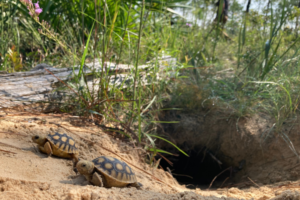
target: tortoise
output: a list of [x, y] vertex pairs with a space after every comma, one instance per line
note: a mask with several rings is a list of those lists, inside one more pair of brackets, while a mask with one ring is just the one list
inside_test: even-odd
[[36, 135], [32, 137], [32, 141], [38, 144], [38, 148], [42, 153], [46, 153], [49, 156], [53, 155], [64, 158], [71, 158], [73, 162], [73, 167], [75, 172], [77, 172], [75, 168], [76, 165], [78, 161], [78, 147], [74, 139], [66, 134], [67, 133], [52, 132], [45, 137], [38, 135]]
[[80, 159], [77, 164], [76, 167], [79, 173], [85, 176], [86, 179], [94, 185], [107, 188], [114, 187], [135, 187], [140, 189], [143, 185], [137, 182], [135, 174], [129, 166], [124, 162], [115, 158], [107, 156], [101, 156], [91, 161], [84, 160]]

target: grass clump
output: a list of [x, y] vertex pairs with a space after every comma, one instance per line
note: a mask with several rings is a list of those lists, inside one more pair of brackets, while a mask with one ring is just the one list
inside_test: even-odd
[[[61, 67], [73, 67], [72, 78], [67, 82], [60, 81], [62, 86], [55, 91], [64, 94], [64, 102], [50, 102], [59, 104], [59, 111], [81, 116], [85, 119], [93, 121], [96, 125], [112, 124], [117, 132], [125, 137], [133, 139], [137, 145], [142, 146], [151, 156], [151, 162], [157, 153], [168, 153], [155, 147], [155, 139], [166, 140], [156, 135], [157, 114], [162, 106], [163, 96], [168, 79], [158, 74], [169, 69], [162, 69], [160, 62], [163, 52], [168, 51], [168, 47], [157, 47], [157, 44], [167, 45], [167, 38], [156, 39], [160, 29], [165, 26], [163, 32], [173, 32], [168, 24], [171, 15], [166, 9], [166, 4], [162, 2], [153, 6], [146, 1], [87, 1], [88, 5], [75, 1], [70, 1], [72, 10], [64, 10], [66, 5], [48, 1], [39, 3], [23, 0], [14, 6], [18, 13], [11, 14], [11, 18], [19, 16], [22, 23], [29, 27], [22, 27], [26, 36], [28, 28], [38, 34], [33, 37], [45, 39], [41, 44], [34, 42], [43, 58], [38, 61], [30, 58], [26, 55], [26, 59], [31, 60], [27, 63], [23, 62], [24, 68], [17, 68], [6, 58], [1, 64], [1, 70], [12, 72], [25, 70], [33, 67], [35, 62], [47, 62], [53, 65], [57, 64]], [[128, 74], [121, 74], [110, 71], [109, 63], [115, 63], [115, 68], [120, 63], [130, 65]], [[156, 15], [160, 12], [161, 22], [155, 21]], [[147, 71], [138, 66], [148, 63]], [[16, 1], [6, 1], [7, 5], [12, 6]], [[113, 83], [122, 76], [124, 81]], [[0, 46], [3, 52], [8, 47]], [[61, 60], [59, 64], [53, 57]], [[59, 12], [62, 18], [56, 18]], [[20, 46], [16, 51], [22, 52]], [[93, 64], [87, 65], [89, 59]], [[183, 154], [187, 154], [178, 148]], [[11, 9], [7, 8], [8, 14]], [[149, 23], [146, 23], [149, 18]]]
[[[299, 49], [298, 24], [293, 31], [288, 25], [295, 21], [298, 23], [299, 13], [299, 8], [295, 7], [292, 1], [285, 0], [278, 3], [271, 2], [258, 11], [243, 12], [243, 6], [234, 0], [229, 11], [229, 19], [224, 29], [213, 23], [210, 17], [216, 9], [207, 1], [158, 1], [154, 3], [145, 0], [137, 1], [133, 0], [119, 1], [105, 0], [93, 1], [87, 0], [83, 2], [78, 0], [60, 2], [52, 1], [42, 1], [39, 6], [44, 10], [40, 13], [36, 13], [36, 6], [30, 9], [34, 13], [31, 17], [24, 1], [7, 0], [2, 2], [0, 54], [1, 52], [0, 69], [11, 72], [31, 69], [38, 62], [47, 62], [55, 66], [79, 66], [78, 73], [74, 67], [73, 80], [64, 83], [68, 99], [60, 105], [60, 111], [83, 116], [100, 124], [105, 120], [112, 122], [121, 128], [120, 133], [135, 140], [155, 156], [159, 150], [155, 146], [155, 140], [160, 138], [155, 135], [159, 113], [165, 100], [170, 100], [170, 105], [174, 108], [182, 108], [190, 110], [211, 109], [228, 110], [230, 116], [234, 116], [238, 119], [256, 113], [266, 113], [274, 117], [276, 123], [275, 130], [279, 132], [283, 122], [298, 112]], [[110, 72], [108, 62], [131, 65], [129, 72], [125, 75], [129, 81], [122, 81], [117, 84], [110, 84], [121, 74]], [[160, 59], [165, 53], [177, 59], [176, 64], [161, 64]], [[87, 67], [88, 61], [101, 63], [101, 67], [96, 69], [94, 65]], [[146, 63], [150, 64], [147, 70], [142, 70], [139, 66]], [[91, 71], [89, 77], [85, 72], [85, 66]], [[144, 78], [148, 78], [147, 85]]]

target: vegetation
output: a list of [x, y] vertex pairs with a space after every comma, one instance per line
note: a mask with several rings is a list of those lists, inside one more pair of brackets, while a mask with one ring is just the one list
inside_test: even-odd
[[[298, 110], [299, 100], [298, 84], [300, 67], [298, 53], [300, 46], [298, 28], [300, 12], [297, 2], [292, 0], [274, 1], [259, 1], [240, 4], [237, 0], [230, 1], [228, 20], [224, 29], [216, 23], [212, 23], [216, 8], [211, 0], [170, 0], [166, 1], [138, 0], [76, 0], [56, 1], [46, 0], [38, 3], [43, 12], [36, 12], [37, 7], [26, 8], [30, 1], [5, 0], [0, 3], [1, 9], [0, 30], [0, 69], [9, 72], [27, 70], [42, 62], [61, 67], [69, 66], [70, 60], [81, 67], [73, 82], [65, 83], [77, 94], [72, 96], [61, 107], [61, 111], [81, 115], [99, 122], [104, 118], [123, 127], [120, 133], [135, 139], [154, 155], [158, 152], [167, 153], [155, 148], [155, 139], [163, 139], [155, 135], [158, 113], [162, 108], [162, 101], [171, 96], [172, 108], [197, 109], [219, 109], [226, 110], [238, 119], [256, 113], [266, 113], [273, 116], [276, 121], [275, 131], [284, 134], [280, 129], [282, 124], [287, 118], [294, 117]], [[130, 73], [133, 78], [130, 89], [122, 90], [118, 87], [108, 85], [113, 74], [95, 72], [95, 79], [101, 80], [97, 82], [97, 91], [84, 90], [86, 83], [82, 71], [84, 63], [95, 59], [101, 61], [103, 70], [107, 61], [134, 65]], [[159, 70], [158, 60], [164, 53], [178, 59], [176, 66], [169, 67], [165, 72], [173, 77], [159, 80], [154, 76]], [[145, 86], [141, 80], [138, 66], [149, 61], [154, 63], [147, 75], [152, 76], [152, 84]], [[260, 9], [250, 9], [259, 5]]]

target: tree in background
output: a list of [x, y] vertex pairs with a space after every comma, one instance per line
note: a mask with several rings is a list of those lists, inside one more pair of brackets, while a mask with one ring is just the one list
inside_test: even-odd
[[241, 18], [241, 11], [243, 10], [243, 6], [240, 4], [239, 4], [237, 0], [233, 0], [233, 1], [230, 6], [228, 12], [228, 17], [229, 19], [227, 24], [227, 28], [226, 28], [229, 33], [233, 35], [234, 34], [238, 34], [239, 26], [239, 22]]
[[[228, 14], [229, 4], [229, 0], [217, 0], [219, 1], [215, 4], [218, 8], [216, 15], [216, 18], [213, 20], [216, 22], [221, 22], [223, 26], [225, 25], [228, 19]], [[222, 4], [224, 5], [219, 5]]]

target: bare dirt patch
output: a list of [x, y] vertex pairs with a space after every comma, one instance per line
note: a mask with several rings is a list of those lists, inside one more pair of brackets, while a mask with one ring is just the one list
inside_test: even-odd
[[[179, 185], [175, 179], [167, 172], [160, 169], [153, 169], [142, 160], [137, 151], [129, 142], [124, 142], [105, 133], [99, 128], [93, 125], [82, 127], [72, 125], [79, 119], [72, 117], [65, 117], [61, 115], [47, 115], [43, 114], [39, 115], [19, 114], [4, 115], [0, 120], [0, 199], [206, 199], [201, 194], [202, 191], [195, 192]], [[66, 132], [79, 142], [80, 158], [91, 160], [102, 155], [107, 155], [115, 157], [117, 156], [105, 150], [102, 147], [106, 148], [118, 155], [125, 161], [139, 167], [163, 181], [164, 183], [158, 182], [154, 178], [135, 168], [131, 165], [137, 176], [138, 181], [143, 184], [143, 190], [138, 190], [135, 188], [115, 188], [109, 189], [93, 186], [88, 183], [83, 176], [77, 175], [72, 171], [72, 161], [55, 157], [48, 157], [37, 150], [36, 146], [31, 140], [31, 136], [38, 134], [47, 134], [52, 130]], [[223, 197], [215, 192], [209, 192], [204, 195], [209, 196], [213, 195], [217, 197]], [[56, 124], [60, 124], [62, 127], [57, 128]]]
[[[139, 154], [137, 150], [127, 140], [126, 142], [105, 133], [101, 129], [94, 125], [89, 124], [77, 126], [78, 118], [69, 116], [57, 115], [33, 115], [26, 113], [10, 113], [0, 118], [0, 199], [22, 199], [26, 200], [37, 199], [41, 200], [46, 199], [67, 199], [74, 200], [85, 199], [89, 200], [100, 199], [119, 199], [123, 200], [128, 199], [137, 199], [141, 200], [146, 199], [187, 199], [257, 199], [270, 199], [277, 196], [282, 196], [297, 197], [298, 193], [297, 194], [299, 182], [287, 182], [280, 186], [271, 185], [258, 188], [252, 187], [246, 189], [230, 188], [210, 189], [212, 190], [190, 189], [186, 188], [185, 185], [181, 185], [167, 172], [161, 169], [154, 169], [149, 166]], [[66, 132], [79, 142], [80, 158], [91, 160], [102, 155], [107, 155], [115, 157], [119, 156], [132, 167], [137, 176], [137, 180], [144, 185], [140, 191], [135, 188], [110, 188], [110, 189], [93, 186], [87, 182], [83, 176], [77, 175], [72, 171], [72, 161], [55, 157], [48, 157], [37, 150], [36, 146], [31, 140], [31, 136], [38, 134], [48, 134], [51, 130]], [[162, 183], [133, 166], [133, 164], [158, 178], [165, 183]], [[114, 153], [104, 150], [105, 147]], [[88, 144], [87, 140], [93, 142]], [[61, 124], [59, 128], [56, 124]]]

